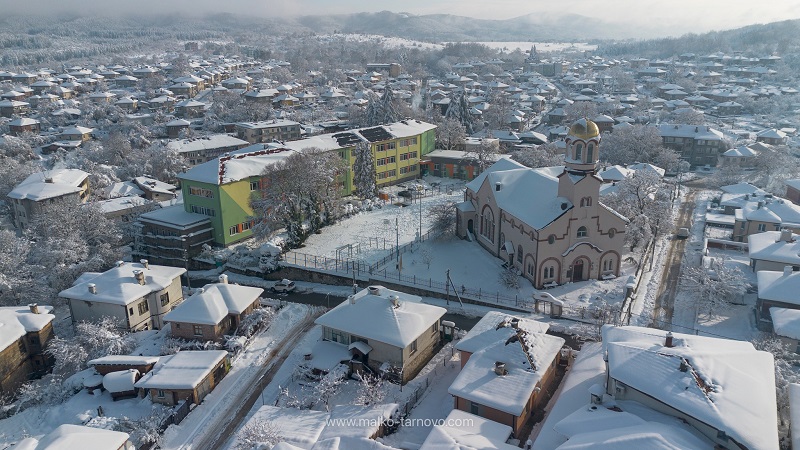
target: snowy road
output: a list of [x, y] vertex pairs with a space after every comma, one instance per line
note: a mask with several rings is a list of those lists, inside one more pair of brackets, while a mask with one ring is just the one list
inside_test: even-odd
[[243, 367], [228, 374], [211, 394], [187, 418], [181, 425], [167, 429], [161, 449], [207, 450], [219, 448], [239, 426], [263, 389], [270, 381], [290, 352], [293, 347], [289, 343], [296, 341], [313, 326], [313, 322], [319, 314], [306, 306], [294, 304], [285, 308], [273, 319], [273, 323], [263, 335], [256, 339], [238, 361]]

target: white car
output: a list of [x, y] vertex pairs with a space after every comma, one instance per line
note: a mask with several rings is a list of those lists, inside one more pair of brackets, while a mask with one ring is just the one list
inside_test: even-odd
[[282, 279], [274, 284], [272, 288], [272, 292], [290, 292], [294, 290], [296, 286], [294, 282], [287, 279]]

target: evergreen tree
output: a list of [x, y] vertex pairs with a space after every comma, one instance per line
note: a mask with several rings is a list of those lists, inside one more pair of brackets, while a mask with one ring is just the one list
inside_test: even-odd
[[400, 115], [396, 104], [396, 100], [392, 89], [387, 85], [381, 98], [381, 109], [382, 123], [387, 124], [396, 122], [400, 120]]
[[365, 199], [374, 197], [377, 193], [376, 180], [376, 172], [373, 155], [369, 144], [365, 142], [360, 142], [355, 149], [354, 180], [354, 186], [356, 195]]
[[452, 98], [449, 106], [445, 114], [445, 118], [450, 118], [459, 121], [465, 128], [467, 135], [471, 135], [474, 131], [473, 129], [472, 118], [469, 113], [469, 107], [465, 93], [459, 93], [453, 98]]
[[369, 94], [368, 97], [369, 102], [366, 108], [365, 116], [365, 124], [369, 127], [373, 127], [381, 124], [383, 116], [382, 106], [380, 100], [377, 96], [373, 94]]

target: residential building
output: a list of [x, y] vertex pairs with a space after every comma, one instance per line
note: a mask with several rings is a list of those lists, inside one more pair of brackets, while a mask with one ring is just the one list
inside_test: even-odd
[[521, 272], [537, 289], [564, 283], [619, 276], [627, 219], [599, 201], [602, 179], [597, 174], [600, 136], [598, 127], [590, 120], [580, 119], [570, 129], [566, 141], [565, 166], [532, 169], [509, 159], [501, 159], [472, 181], [466, 185], [465, 201], [457, 205], [457, 235], [468, 240], [475, 240], [493, 255], [506, 261]]
[[792, 233], [789, 229], [780, 231], [769, 231], [753, 234], [748, 237], [748, 249], [750, 261], [750, 265], [754, 272], [765, 270], [772, 271], [782, 271], [786, 265], [791, 266], [795, 272], [800, 269], [800, 236]]
[[26, 132], [36, 134], [40, 134], [40, 121], [35, 119], [27, 118], [18, 118], [8, 122], [9, 131], [11, 135], [17, 136], [21, 134]]
[[767, 129], [756, 133], [756, 141], [759, 142], [771, 145], [786, 145], [788, 138], [786, 133], [780, 130], [774, 129]]
[[168, 137], [172, 139], [176, 139], [184, 132], [190, 128], [191, 122], [184, 119], [177, 118], [172, 120], [165, 125]]
[[453, 450], [470, 449], [493, 450], [514, 450], [520, 448], [506, 443], [512, 436], [513, 429], [510, 427], [454, 408], [448, 415], [442, 424], [434, 426], [418, 450]]
[[557, 365], [560, 359], [561, 350], [565, 342], [562, 338], [545, 334], [548, 328], [547, 324], [528, 319], [510, 316], [496, 311], [489, 311], [455, 347], [461, 352], [461, 371], [447, 390], [454, 398], [454, 409], [464, 411], [510, 427], [515, 437], [520, 438], [520, 432], [532, 416], [543, 407], [542, 401], [547, 398], [546, 391], [553, 391]]
[[252, 144], [261, 143], [267, 143], [279, 141], [288, 141], [300, 139], [301, 129], [299, 123], [291, 120], [270, 120], [272, 121], [252, 122], [243, 122], [235, 124], [237, 136], [242, 139]]
[[8, 195], [11, 200], [12, 219], [16, 228], [22, 230], [28, 228], [37, 215], [55, 203], [68, 203], [79, 204], [85, 202], [89, 194], [89, 174], [79, 169], [56, 169], [45, 172], [35, 173], [29, 176], [12, 190]]
[[195, 138], [181, 139], [168, 142], [167, 147], [181, 154], [190, 166], [195, 166], [215, 159], [223, 155], [243, 148], [249, 146], [248, 142], [226, 134], [215, 134]]
[[96, 321], [108, 316], [117, 320], [121, 328], [132, 331], [163, 328], [163, 315], [183, 301], [183, 296], [180, 277], [187, 271], [183, 268], [153, 265], [143, 259], [140, 263], [120, 262], [114, 267], [105, 272], [80, 278], [75, 285], [60, 292], [59, 296], [68, 302], [73, 324], [82, 321]]
[[0, 358], [0, 393], [7, 395], [14, 395], [20, 386], [31, 379], [40, 377], [49, 371], [53, 363], [53, 359], [45, 354], [48, 343], [54, 336], [52, 323], [56, 317], [52, 314], [52, 307], [32, 304], [27, 307], [0, 307]]
[[178, 187], [168, 183], [163, 182], [147, 176], [142, 176], [132, 179], [133, 183], [142, 191], [145, 199], [153, 201], [160, 202], [171, 200], [175, 198]]
[[[779, 449], [778, 440], [774, 361], [773, 354], [756, 350], [750, 342], [674, 333], [651, 328], [633, 327], [616, 327], [606, 324], [602, 329], [602, 341], [607, 370], [605, 394], [613, 397], [618, 404], [627, 405], [635, 402], [659, 413], [674, 417], [690, 426], [720, 449]], [[625, 436], [625, 430], [620, 428], [616, 436]], [[634, 445], [632, 441], [624, 441], [628, 445]]]
[[729, 166], [743, 168], [754, 168], [757, 161], [758, 152], [746, 146], [743, 145], [738, 147], [730, 149], [722, 153], [720, 160], [721, 166]]
[[78, 425], [64, 424], [59, 426], [49, 433], [40, 438], [28, 437], [18, 442], [13, 448], [23, 450], [57, 450], [68, 449], [101, 450], [135, 450], [135, 446], [131, 442], [127, 433], [99, 428]]
[[15, 100], [2, 100], [0, 103], [0, 117], [5, 117], [10, 118], [16, 116], [23, 115], [29, 112], [30, 108], [30, 104], [28, 102]]
[[134, 398], [139, 394], [135, 384], [141, 377], [141, 373], [137, 370], [133, 368], [109, 373], [103, 376], [103, 386], [109, 393], [114, 401], [119, 399]]
[[197, 256], [202, 250], [204, 244], [214, 244], [214, 229], [209, 216], [204, 214], [188, 212], [184, 209], [184, 205], [175, 205], [141, 214], [137, 220], [138, 229], [134, 236], [135, 242], [133, 252], [134, 258], [145, 258], [157, 264], [181, 266], [191, 268], [190, 263], [192, 258]]
[[158, 367], [145, 375], [135, 383], [135, 387], [149, 391], [150, 399], [155, 403], [172, 406], [184, 401], [199, 405], [203, 400], [221, 381], [231, 368], [227, 350], [211, 350], [209, 351], [181, 351], [173, 355], [162, 357]]
[[702, 125], [670, 124], [663, 124], [658, 127], [664, 146], [673, 149], [678, 152], [682, 159], [690, 163], [692, 167], [708, 165], [716, 166], [720, 154], [726, 150], [724, 145], [722, 132], [708, 126]]
[[323, 340], [335, 342], [353, 352], [354, 357], [374, 371], [396, 379], [404, 384], [414, 378], [417, 374], [438, 350], [441, 344], [440, 321], [446, 310], [440, 307], [421, 303], [420, 297], [388, 289], [382, 286], [372, 286], [352, 295], [348, 299], [318, 318], [315, 323], [322, 326]]
[[762, 270], [757, 272], [758, 292], [755, 314], [757, 327], [763, 331], [774, 331], [773, 319], [770, 313], [770, 309], [779, 308], [794, 310], [800, 310], [800, 298], [797, 294], [800, 290], [800, 272], [794, 270], [791, 265], [786, 265], [782, 271], [774, 271]]
[[174, 104], [175, 114], [186, 119], [196, 118], [204, 116], [207, 104], [205, 103], [190, 99], [185, 99]]
[[[421, 175], [431, 175], [439, 177], [463, 179], [469, 181], [473, 180], [480, 173], [478, 161], [476, 159], [475, 154], [467, 151], [451, 150], [439, 150], [437, 149], [427, 155], [425, 159], [420, 162]], [[500, 155], [499, 153], [491, 156], [490, 162], [493, 163], [502, 158], [508, 158], [508, 156]]]
[[164, 321], [171, 324], [171, 335], [178, 338], [208, 341], [220, 341], [224, 339], [224, 335], [234, 334], [241, 322], [242, 318], [259, 306], [259, 301], [264, 289], [253, 287], [228, 284], [227, 275], [222, 274], [219, 278], [219, 283], [206, 285], [198, 289], [182, 303], [164, 316]]
[[94, 129], [80, 126], [73, 126], [64, 129], [59, 135], [60, 139], [70, 141], [88, 141], [95, 130]]
[[[741, 206], [733, 210], [735, 221], [732, 237], [734, 241], [745, 242], [750, 235], [767, 231], [778, 231], [785, 228], [791, 230], [796, 233], [800, 233], [800, 207], [789, 201], [769, 194], [751, 194], [739, 199]], [[728, 207], [726, 203], [726, 211]]]
[[93, 367], [97, 373], [103, 376], [113, 372], [126, 371], [130, 369], [134, 369], [142, 374], [151, 371], [160, 358], [156, 356], [116, 355], [110, 355], [90, 360], [87, 362], [87, 366]]
[[795, 204], [800, 204], [800, 179], [785, 180], [786, 187], [786, 191], [785, 198]]

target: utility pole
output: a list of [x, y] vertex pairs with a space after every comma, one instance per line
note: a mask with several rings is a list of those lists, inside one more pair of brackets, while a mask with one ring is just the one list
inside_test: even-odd
[[422, 206], [421, 197], [418, 198], [419, 206], [419, 242], [422, 242]]
[[396, 217], [396, 260], [399, 264], [399, 218]]

